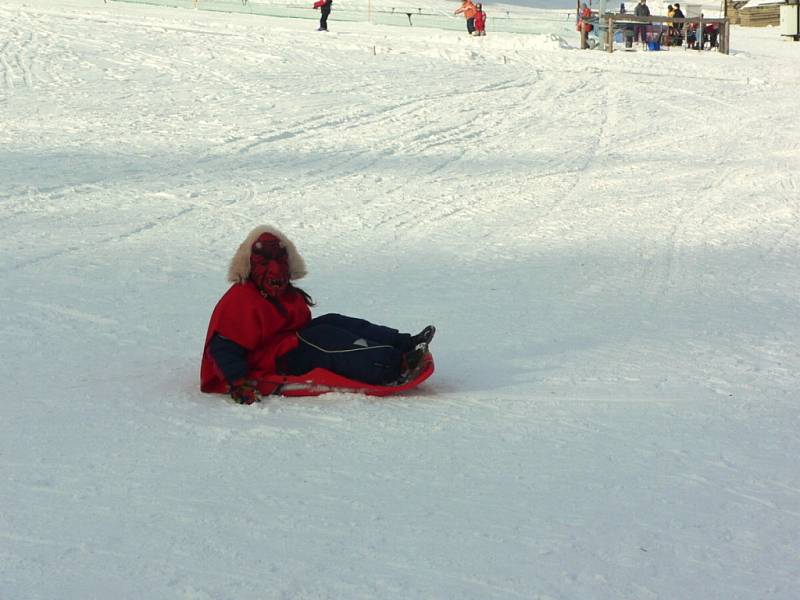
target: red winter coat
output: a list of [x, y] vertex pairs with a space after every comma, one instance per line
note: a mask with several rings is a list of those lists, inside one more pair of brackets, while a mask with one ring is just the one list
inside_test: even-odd
[[321, 8], [328, 4], [330, 0], [318, 0], [314, 3], [313, 8]]
[[253, 283], [249, 281], [234, 284], [219, 301], [212, 314], [208, 329], [201, 366], [201, 391], [212, 393], [227, 393], [228, 387], [224, 377], [211, 356], [208, 347], [215, 332], [248, 350], [248, 378], [259, 381], [259, 391], [264, 395], [273, 393], [275, 386], [260, 381], [262, 377], [276, 372], [276, 358], [298, 347], [297, 330], [307, 325], [311, 318], [310, 310], [301, 294], [290, 287], [279, 299], [287, 314], [282, 314], [276, 305], [264, 298]]
[[474, 25], [476, 30], [480, 32], [485, 31], [486, 13], [481, 10], [477, 10], [474, 19]]
[[589, 32], [593, 30], [593, 26], [588, 21], [591, 17], [591, 9], [587, 8], [583, 8], [580, 12], [580, 18], [575, 29], [580, 32], [582, 31]]

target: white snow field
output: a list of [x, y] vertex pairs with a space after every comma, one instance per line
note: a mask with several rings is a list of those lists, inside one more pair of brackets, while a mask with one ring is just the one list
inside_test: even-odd
[[[478, 40], [460, 32], [337, 22], [335, 7], [328, 34], [312, 31], [316, 23], [94, 0], [4, 0], [0, 6], [0, 303], [0, 596], [3, 600], [174, 599], [796, 599], [800, 597], [800, 147], [800, 44], [783, 43], [775, 30], [733, 30], [732, 55], [681, 50], [607, 54], [573, 49], [577, 39], [492, 33]], [[437, 373], [413, 393], [379, 399], [339, 393], [308, 400], [272, 397], [248, 408], [199, 391], [199, 360], [211, 310], [224, 291], [228, 259], [252, 226], [273, 223], [296, 242], [311, 270], [303, 285], [318, 301], [314, 313], [343, 312], [413, 331], [435, 322]]]

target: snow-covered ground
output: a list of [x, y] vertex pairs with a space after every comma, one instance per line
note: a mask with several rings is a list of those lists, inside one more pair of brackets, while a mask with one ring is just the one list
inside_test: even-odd
[[[580, 52], [557, 37], [493, 33], [480, 40], [455, 32], [337, 22], [334, 10], [329, 35], [312, 31], [314, 23], [87, 0], [3, 0], [0, 10], [0, 334], [0, 596], [3, 600], [425, 598], [458, 599], [797, 599], [800, 595], [800, 132], [797, 110], [800, 45], [781, 42], [775, 30], [733, 30], [732, 55], [689, 52]], [[414, 393], [379, 400], [345, 394], [238, 406], [198, 390], [199, 357], [211, 309], [226, 288], [226, 263], [248, 230], [260, 223], [273, 223], [295, 240], [311, 268], [304, 283], [322, 312], [345, 312], [415, 331], [433, 321], [437, 374]]]

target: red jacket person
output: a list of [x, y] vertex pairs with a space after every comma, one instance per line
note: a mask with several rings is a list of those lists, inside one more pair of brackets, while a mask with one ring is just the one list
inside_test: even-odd
[[266, 225], [253, 229], [237, 250], [230, 264], [228, 278], [233, 284], [218, 302], [210, 318], [201, 364], [201, 390], [210, 393], [228, 393], [237, 402], [250, 404], [275, 391], [276, 385], [265, 378], [276, 373], [300, 375], [319, 367], [349, 378], [371, 384], [388, 385], [407, 377], [419, 366], [436, 329], [430, 324], [415, 336], [361, 319], [336, 314], [328, 314], [312, 319], [310, 307], [314, 305], [309, 295], [293, 283], [307, 274], [305, 264], [293, 243], [277, 229]]
[[320, 23], [318, 31], [327, 31], [327, 19], [331, 12], [333, 0], [317, 0], [313, 5], [313, 9], [320, 9], [321, 13]]

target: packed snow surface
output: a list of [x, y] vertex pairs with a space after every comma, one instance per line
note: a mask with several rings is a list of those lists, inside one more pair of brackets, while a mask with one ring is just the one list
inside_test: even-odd
[[[781, 42], [776, 30], [734, 30], [731, 56], [710, 52], [580, 52], [574, 39], [492, 33], [479, 40], [460, 32], [336, 22], [335, 7], [329, 34], [314, 32], [312, 22], [86, 0], [4, 0], [0, 8], [0, 336], [0, 599], [215, 599], [795, 599], [800, 597], [800, 251], [800, 122], [797, 115], [800, 45]], [[295, 241], [311, 269], [303, 285], [317, 300], [316, 314], [341, 311], [414, 332], [435, 322], [436, 374], [413, 393], [380, 399], [338, 393], [314, 399], [268, 398], [258, 406], [239, 406], [198, 390], [199, 359], [211, 310], [226, 288], [227, 261], [249, 230], [262, 222], [277, 226]]]

